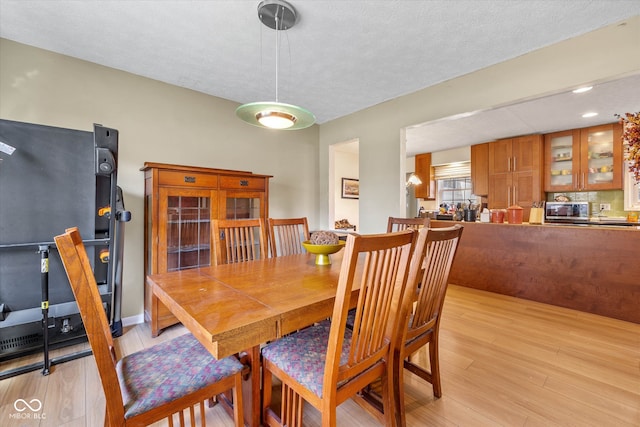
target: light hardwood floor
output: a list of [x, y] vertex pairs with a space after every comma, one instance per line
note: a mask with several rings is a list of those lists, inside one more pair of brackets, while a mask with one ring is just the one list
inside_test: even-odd
[[[640, 325], [561, 308], [451, 285], [446, 298], [440, 334], [443, 397], [434, 401], [430, 386], [405, 372], [407, 422], [408, 426], [640, 426]], [[38, 371], [0, 381], [0, 426], [103, 426], [104, 398], [93, 358], [87, 357], [55, 366], [47, 378]], [[122, 354], [128, 354], [185, 332], [181, 326], [171, 328], [152, 340], [147, 325], [126, 328], [124, 335], [118, 339]], [[349, 401], [339, 407], [338, 416], [339, 426], [370, 426], [378, 424], [354, 403]], [[41, 420], [15, 418], [15, 399], [35, 399], [42, 401]], [[219, 406], [207, 410], [207, 425], [232, 426], [232, 421]], [[2, 363], [0, 370], [39, 360], [40, 355]], [[319, 415], [311, 408], [306, 411], [306, 425], [319, 426]], [[72, 350], [68, 348], [57, 351], [52, 357]], [[427, 363], [423, 349], [418, 360]]]

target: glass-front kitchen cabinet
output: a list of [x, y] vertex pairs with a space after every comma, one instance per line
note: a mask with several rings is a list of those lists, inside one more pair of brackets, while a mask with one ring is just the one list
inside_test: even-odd
[[152, 290], [146, 280], [147, 275], [214, 265], [213, 243], [211, 233], [213, 219], [225, 219], [262, 218], [266, 221], [268, 217], [268, 193], [270, 176], [238, 171], [153, 163], [146, 163], [141, 170], [145, 172], [145, 268], [144, 309], [145, 321], [150, 322], [152, 335], [156, 336], [163, 329], [178, 322], [166, 307], [153, 295]]
[[616, 123], [558, 132], [545, 135], [545, 192], [552, 192], [600, 190], [617, 190], [622, 189], [622, 167], [623, 159], [621, 135], [621, 126]]

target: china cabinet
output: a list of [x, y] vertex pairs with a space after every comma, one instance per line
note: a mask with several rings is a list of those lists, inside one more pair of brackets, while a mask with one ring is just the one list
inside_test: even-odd
[[[248, 172], [154, 163], [147, 162], [141, 170], [145, 172], [145, 275], [195, 268], [214, 264], [214, 257], [211, 230], [211, 220], [219, 219], [268, 218], [268, 204], [269, 176]], [[145, 277], [144, 298], [144, 320], [150, 322], [152, 335], [156, 337], [160, 330], [178, 322], [170, 312], [153, 294]]]
[[622, 190], [622, 164], [623, 158], [621, 136], [622, 126], [615, 123], [598, 126], [553, 133], [545, 135], [545, 191], [550, 192], [600, 190]]
[[513, 205], [517, 205], [523, 208], [524, 221], [528, 221], [530, 209], [533, 203], [544, 199], [542, 189], [542, 173], [543, 143], [541, 135], [529, 135], [489, 142], [489, 193], [488, 200], [490, 209], [505, 209]]

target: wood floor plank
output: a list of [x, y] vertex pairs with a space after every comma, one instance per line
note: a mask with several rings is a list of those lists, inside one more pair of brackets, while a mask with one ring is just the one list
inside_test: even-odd
[[85, 400], [86, 391], [85, 384], [85, 380], [86, 370], [77, 368], [83, 364], [81, 362], [76, 364], [66, 363], [60, 364], [55, 366], [55, 372], [49, 375], [45, 401], [43, 403], [43, 412], [47, 414], [46, 418], [40, 422], [40, 426], [47, 427], [56, 427], [70, 422], [86, 415]]
[[[407, 426], [507, 426], [512, 427], [587, 426], [612, 427], [640, 425], [640, 325], [595, 315], [458, 286], [450, 286], [445, 302], [440, 334], [440, 358], [444, 397], [435, 400], [430, 384], [405, 371], [405, 391]], [[0, 426], [99, 426], [103, 424], [105, 402], [94, 359], [87, 357], [55, 366], [47, 378], [37, 371], [0, 381]], [[187, 331], [180, 325], [168, 328], [156, 338], [152, 338], [147, 324], [126, 327], [117, 342], [123, 355], [173, 338]], [[378, 426], [378, 422], [351, 400], [338, 407], [338, 426]], [[42, 400], [48, 420], [27, 423], [9, 417], [16, 412], [13, 402], [21, 398]], [[221, 406], [206, 409], [207, 426], [233, 426], [233, 421]], [[305, 426], [319, 427], [319, 413], [310, 407], [305, 414]], [[40, 354], [0, 364], [0, 369], [41, 360]], [[427, 349], [422, 349], [413, 357], [416, 363], [428, 367]], [[56, 350], [56, 357], [70, 348]], [[153, 425], [163, 427], [168, 424], [164, 421]], [[87, 348], [85, 343], [72, 349]]]

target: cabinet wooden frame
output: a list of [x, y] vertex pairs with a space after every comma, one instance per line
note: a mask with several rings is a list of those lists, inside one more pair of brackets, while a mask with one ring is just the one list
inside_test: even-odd
[[[145, 321], [150, 322], [151, 335], [156, 337], [161, 330], [178, 322], [171, 312], [155, 297], [146, 279], [147, 275], [182, 269], [182, 263], [169, 259], [171, 252], [169, 242], [170, 232], [170, 223], [176, 224], [181, 221], [170, 221], [169, 198], [194, 198], [206, 201], [206, 206], [194, 208], [199, 211], [199, 216], [208, 209], [208, 218], [202, 217], [187, 220], [203, 229], [197, 231], [195, 243], [202, 244], [202, 250], [196, 248], [199, 253], [196, 261], [190, 260], [189, 268], [201, 265], [213, 265], [215, 261], [210, 229], [207, 234], [205, 228], [215, 219], [227, 219], [229, 210], [233, 210], [233, 218], [256, 216], [267, 222], [268, 217], [269, 183], [270, 175], [260, 175], [245, 171], [186, 166], [147, 162], [141, 170], [145, 173], [145, 233], [144, 248], [145, 252], [144, 265], [145, 276], [144, 295], [144, 313]], [[238, 212], [227, 205], [229, 199], [253, 199], [259, 206], [253, 210]], [[246, 205], [251, 206], [252, 202], [247, 201]], [[182, 252], [179, 247], [176, 252]], [[183, 223], [177, 226], [182, 227]]]
[[423, 183], [415, 186], [414, 193], [416, 199], [435, 200], [436, 198], [436, 189], [434, 175], [434, 169], [432, 165], [432, 153], [423, 153], [415, 156], [415, 174]]
[[[596, 126], [569, 130], [547, 134], [544, 136], [545, 153], [544, 190], [548, 192], [586, 191], [609, 190], [621, 190], [623, 186], [623, 153], [621, 137], [623, 128], [617, 123]], [[589, 149], [589, 138], [602, 132], [611, 132], [612, 138], [610, 169], [606, 173], [611, 173], [611, 179], [599, 182], [595, 179], [591, 180], [589, 175], [604, 173], [591, 168], [589, 164], [594, 154]], [[552, 144], [558, 138], [564, 138], [568, 141], [571, 140], [566, 153], [570, 153], [565, 160], [559, 160]], [[570, 175], [566, 183], [560, 184], [552, 182], [559, 175], [565, 176]], [[557, 166], [565, 162], [571, 169]]]
[[542, 176], [543, 154], [543, 140], [541, 135], [528, 135], [519, 137], [500, 140], [489, 143], [489, 193], [488, 200], [490, 209], [505, 209], [512, 205], [517, 205], [523, 208], [523, 221], [528, 221], [529, 215], [533, 202], [544, 200]]
[[482, 144], [471, 145], [471, 177], [473, 192], [476, 196], [487, 196], [489, 191], [489, 143], [482, 143]]

